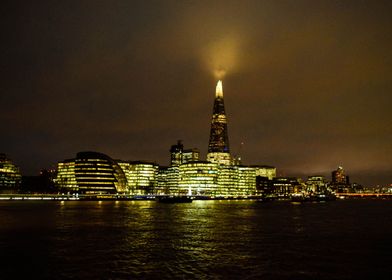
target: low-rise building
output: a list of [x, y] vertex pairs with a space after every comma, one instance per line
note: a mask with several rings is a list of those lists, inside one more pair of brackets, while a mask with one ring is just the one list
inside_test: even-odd
[[20, 187], [22, 177], [19, 169], [5, 154], [1, 153], [0, 156], [0, 192], [5, 192], [10, 193], [17, 192], [19, 187]]

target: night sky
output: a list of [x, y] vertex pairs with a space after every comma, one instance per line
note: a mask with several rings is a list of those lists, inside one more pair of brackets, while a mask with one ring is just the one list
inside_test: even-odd
[[37, 174], [41, 168], [54, 168], [57, 162], [75, 156], [77, 152], [89, 150], [102, 152], [119, 159], [155, 161], [161, 165], [168, 165], [170, 146], [181, 138], [186, 148], [200, 148], [202, 159], [206, 156], [215, 87], [218, 74], [222, 78], [228, 124], [231, 153], [237, 154], [243, 141], [241, 153], [244, 164], [276, 165], [279, 175], [303, 176], [321, 174], [330, 179], [330, 172], [342, 165], [353, 182], [371, 185], [392, 183], [392, 1], [275, 1], [99, 1], [92, 1], [20, 1], [2, 2], [1, 19], [0, 152], [6, 153], [20, 168], [24, 175]]

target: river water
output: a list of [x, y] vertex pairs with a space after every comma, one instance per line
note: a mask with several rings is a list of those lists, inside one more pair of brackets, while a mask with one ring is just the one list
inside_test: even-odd
[[27, 201], [0, 201], [0, 242], [1, 270], [0, 279], [32, 278], [39, 279], [392, 279], [392, 200], [359, 200], [308, 203], [237, 201], [195, 201], [189, 204], [164, 204], [153, 201], [109, 201], [105, 202], [81, 201], [51, 202]]

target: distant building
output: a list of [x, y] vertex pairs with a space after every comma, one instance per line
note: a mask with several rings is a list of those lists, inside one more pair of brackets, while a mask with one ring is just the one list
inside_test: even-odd
[[199, 161], [199, 157], [200, 153], [198, 149], [194, 148], [193, 149], [189, 149], [183, 150], [182, 161], [182, 163], [188, 163], [192, 162]]
[[334, 191], [339, 192], [352, 192], [349, 180], [349, 177], [345, 175], [345, 171], [344, 171], [343, 167], [339, 166], [337, 169], [332, 172], [332, 178], [331, 187]]
[[39, 175], [35, 176], [22, 176], [22, 181], [20, 189], [20, 192], [25, 193], [56, 193], [57, 191], [56, 187], [55, 187], [53, 179], [54, 179], [54, 170], [46, 170], [44, 169], [40, 171]]
[[63, 161], [58, 163], [57, 170], [57, 175], [55, 181], [57, 187], [64, 192], [87, 194], [104, 194], [127, 193], [127, 180], [125, 175], [119, 164], [105, 154], [94, 152], [78, 152], [76, 158]]
[[345, 185], [349, 183], [348, 181], [348, 177], [345, 175], [345, 171], [344, 171], [343, 167], [339, 166], [337, 169], [332, 172], [332, 183], [337, 185], [342, 184], [340, 185]]
[[191, 149], [186, 149], [185, 151], [181, 140], [178, 140], [177, 144], [171, 146], [170, 152], [171, 156], [171, 160], [170, 165], [173, 166], [178, 166], [184, 163], [186, 163], [199, 160], [199, 150], [195, 148]]
[[310, 176], [307, 178], [306, 185], [306, 189], [308, 193], [321, 193], [326, 191], [327, 189], [327, 183], [325, 177], [320, 175], [316, 175], [318, 176]]
[[17, 192], [19, 187], [20, 187], [22, 177], [19, 169], [5, 154], [1, 153], [0, 154], [0, 192], [4, 192], [8, 193]]
[[176, 145], [172, 145], [170, 150], [171, 156], [171, 160], [170, 165], [173, 166], [178, 166], [183, 163], [182, 162], [183, 146], [181, 139], [180, 141], [179, 139]]
[[268, 178], [268, 180], [274, 180], [272, 179], [276, 177], [276, 167], [268, 166], [264, 165], [260, 166], [259, 166], [256, 165], [251, 167], [255, 167], [256, 171], [256, 176], [259, 176]]
[[302, 180], [298, 178], [294, 177], [277, 177], [272, 180], [272, 184], [273, 192], [276, 194], [283, 196], [289, 196], [290, 194], [302, 192], [303, 187]]

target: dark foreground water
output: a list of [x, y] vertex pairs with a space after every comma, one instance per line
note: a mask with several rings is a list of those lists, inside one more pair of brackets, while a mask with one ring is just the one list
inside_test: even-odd
[[151, 201], [123, 202], [20, 202], [0, 201], [0, 279], [45, 279], [257, 279], [392, 279], [392, 200], [348, 200], [323, 203], [313, 203], [295, 204], [287, 202], [260, 203], [252, 201], [195, 201], [190, 204], [162, 204]]

